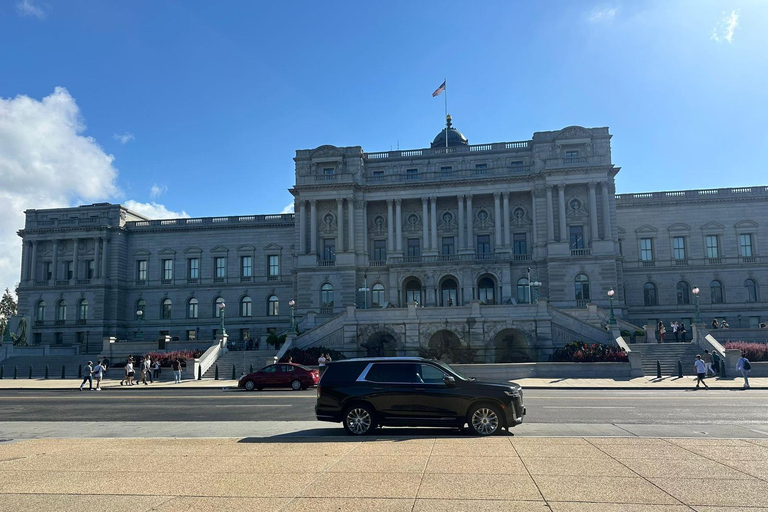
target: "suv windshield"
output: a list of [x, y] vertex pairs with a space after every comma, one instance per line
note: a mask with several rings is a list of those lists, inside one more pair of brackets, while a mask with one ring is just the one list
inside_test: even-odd
[[433, 361], [434, 364], [438, 366], [443, 368], [460, 379], [466, 381], [472, 380], [472, 378], [466, 376], [460, 372], [443, 362], [439, 361]]

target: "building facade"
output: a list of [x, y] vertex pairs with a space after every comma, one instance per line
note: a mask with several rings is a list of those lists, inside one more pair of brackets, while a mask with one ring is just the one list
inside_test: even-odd
[[[325, 146], [295, 152], [295, 214], [148, 220], [118, 205], [100, 204], [58, 210], [29, 210], [22, 236], [24, 249], [19, 292], [19, 309], [32, 320], [32, 341], [45, 344], [76, 344], [92, 336], [212, 338], [218, 329], [223, 301], [227, 331], [236, 340], [285, 330], [295, 315], [302, 331], [311, 332], [354, 307], [359, 310], [387, 310], [356, 331], [362, 345], [377, 334], [374, 325], [408, 324], [408, 303], [438, 311], [431, 322], [467, 321], [463, 337], [485, 339], [493, 329], [483, 318], [515, 318], [528, 345], [556, 346], [571, 334], [556, 336], [530, 304], [540, 298], [558, 310], [578, 310], [592, 303], [607, 311], [611, 289], [617, 315], [637, 325], [680, 319], [692, 320], [697, 298], [706, 319], [726, 317], [731, 324], [756, 325], [768, 318], [760, 287], [768, 281], [768, 268], [760, 256], [768, 252], [764, 221], [768, 213], [768, 187], [678, 191], [616, 195], [609, 128], [568, 127], [559, 131], [536, 132], [531, 140], [471, 145], [449, 120], [429, 148], [367, 153], [360, 147]], [[434, 325], [412, 339], [410, 346], [427, 345], [435, 330]], [[484, 315], [478, 307], [494, 307], [493, 314]]]

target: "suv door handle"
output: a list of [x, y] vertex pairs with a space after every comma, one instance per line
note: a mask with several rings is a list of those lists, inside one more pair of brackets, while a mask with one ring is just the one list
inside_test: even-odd
[[426, 390], [426, 388], [414, 388], [415, 391], [422, 391], [422, 392]]
[[380, 391], [384, 389], [383, 387], [373, 387], [372, 389], [375, 391]]

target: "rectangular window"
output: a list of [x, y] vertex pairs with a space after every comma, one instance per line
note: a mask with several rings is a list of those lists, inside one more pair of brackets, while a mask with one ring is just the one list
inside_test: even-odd
[[490, 235], [477, 235], [477, 254], [490, 254]]
[[215, 277], [218, 278], [226, 278], [226, 257], [214, 257]]
[[706, 250], [707, 258], [719, 258], [719, 252], [718, 235], [707, 235], [706, 238]]
[[641, 261], [653, 261], [653, 246], [651, 238], [642, 238], [640, 241], [640, 251]]
[[475, 166], [475, 170], [477, 175], [485, 175], [487, 172], [487, 164], [476, 164]]
[[583, 249], [584, 245], [583, 226], [569, 226], [569, 241], [571, 250]]
[[69, 280], [73, 279], [74, 275], [73, 268], [73, 262], [71, 261], [66, 261], [65, 263], [64, 261], [65, 269], [65, 275], [67, 280]]
[[406, 179], [418, 179], [418, 169], [407, 169], [406, 172]]
[[192, 329], [186, 331], [187, 335], [187, 340], [196, 340], [196, 330]]
[[749, 328], [753, 329], [760, 328], [760, 317], [758, 316], [750, 316], [749, 319]]
[[275, 278], [280, 275], [279, 260], [279, 255], [268, 255], [268, 276]]
[[335, 261], [336, 250], [335, 252], [336, 239], [324, 239], [323, 246], [323, 260], [328, 261]]
[[455, 254], [455, 244], [454, 237], [443, 237], [442, 242], [441, 255], [451, 255]]
[[241, 277], [252, 277], [252, 256], [241, 256]]
[[409, 238], [407, 241], [407, 257], [417, 257], [421, 255], [420, 250], [420, 239], [416, 238]]
[[386, 240], [374, 240], [373, 244], [373, 261], [386, 261]]
[[163, 278], [165, 281], [169, 281], [173, 279], [173, 259], [163, 259]]
[[188, 279], [199, 279], [199, 258], [190, 258], [188, 261]]
[[147, 260], [138, 260], [136, 270], [136, 277], [137, 281], [143, 282], [147, 280]]
[[514, 254], [528, 254], [527, 245], [527, 237], [526, 233], [513, 233], [513, 248]]
[[323, 174], [326, 176], [333, 176], [335, 173], [335, 169], [333, 168], [324, 168], [323, 170]]
[[450, 166], [442, 166], [440, 170], [442, 175], [448, 175], [452, 174], [452, 167]]
[[565, 158], [577, 158], [579, 155], [579, 151], [577, 150], [567, 150], [565, 154]]
[[45, 277], [46, 280], [51, 280], [52, 278], [52, 263], [50, 262], [44, 262], [43, 265], [43, 273]]
[[88, 260], [86, 263], [87, 272], [86, 275], [86, 279], [93, 279], [94, 276], [95, 264], [94, 260]]
[[61, 332], [55, 332], [54, 335], [54, 343], [58, 345], [63, 344], [63, 333]]
[[740, 234], [739, 237], [739, 248], [741, 257], [753, 257], [752, 246], [752, 238], [751, 234]]
[[685, 260], [686, 258], [685, 237], [673, 237], [673, 255], [675, 260]]
[[518, 168], [523, 166], [523, 162], [521, 161], [514, 161], [510, 163], [510, 166], [514, 168]]

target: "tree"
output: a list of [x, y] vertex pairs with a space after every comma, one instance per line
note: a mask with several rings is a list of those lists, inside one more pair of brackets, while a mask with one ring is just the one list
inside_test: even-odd
[[17, 304], [15, 299], [7, 287], [0, 302], [0, 339], [4, 337], [9, 321], [10, 317], [17, 315]]

